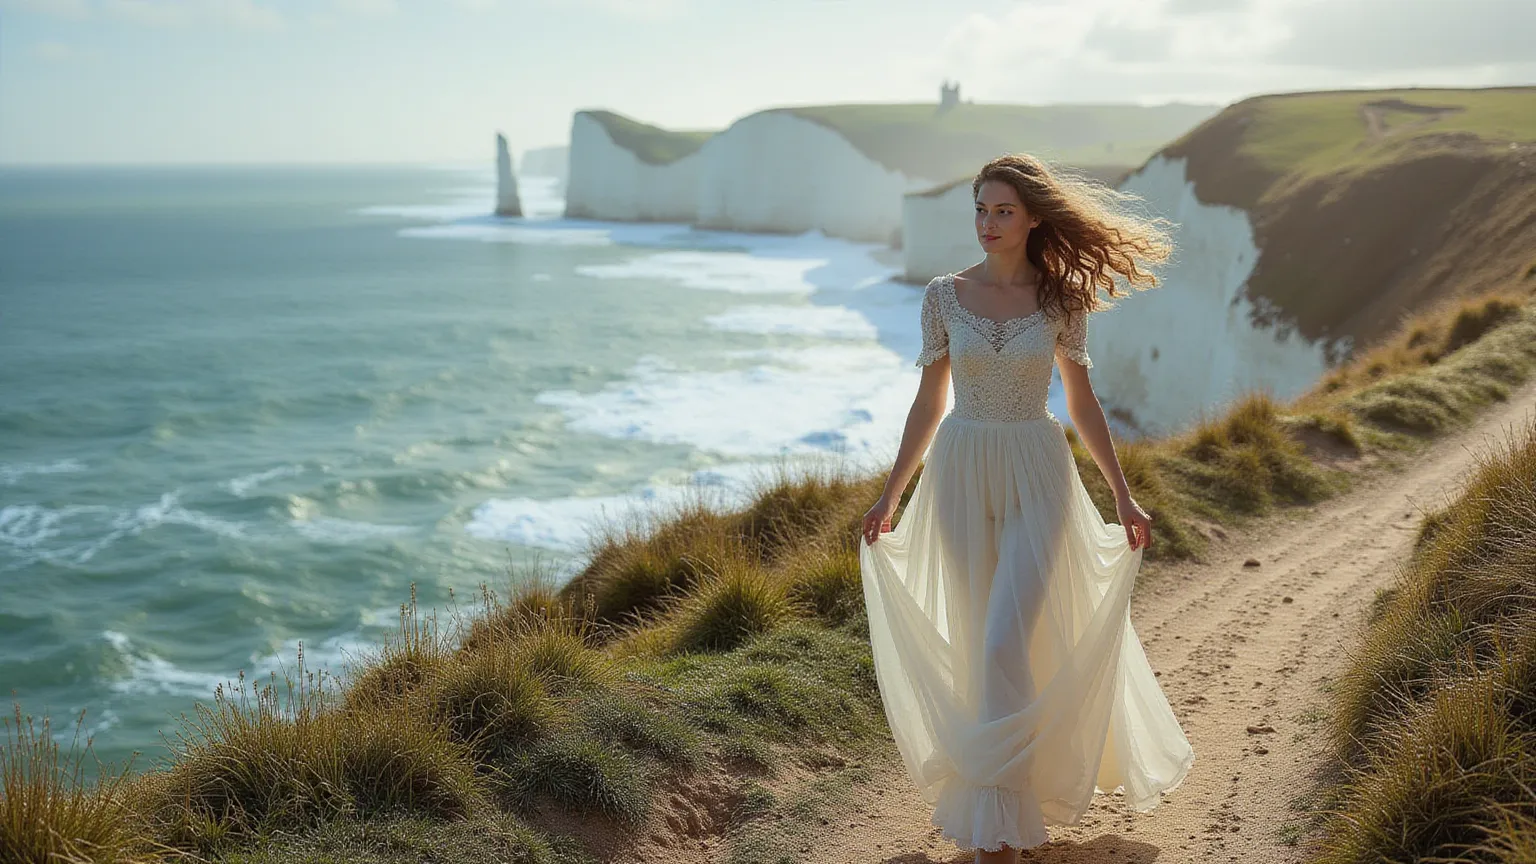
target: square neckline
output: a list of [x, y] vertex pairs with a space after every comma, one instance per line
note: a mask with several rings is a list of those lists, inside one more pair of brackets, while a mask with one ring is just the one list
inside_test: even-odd
[[949, 296], [955, 307], [965, 315], [974, 320], [987, 323], [996, 328], [1004, 328], [1014, 325], [1019, 322], [1029, 321], [1041, 316], [1045, 311], [1043, 307], [1028, 315], [1016, 316], [1005, 319], [997, 319], [974, 312], [960, 303], [955, 287], [955, 272], [949, 272], [945, 277], [949, 290]]

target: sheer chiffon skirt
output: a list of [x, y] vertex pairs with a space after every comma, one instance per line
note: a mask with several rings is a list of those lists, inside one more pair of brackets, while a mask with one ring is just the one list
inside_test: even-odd
[[1082, 483], [1063, 429], [1055, 416], [1021, 421], [979, 421], [948, 414], [939, 425], [913, 493], [897, 525], [871, 545], [860, 539], [861, 570], [876, 674], [891, 732], [907, 769], [945, 836], [967, 848], [1031, 847], [1047, 841], [1046, 824], [1077, 825], [1096, 793], [1122, 789], [1127, 804], [1140, 812], [1151, 809], [1188, 774], [1194, 755], [1130, 625], [1129, 603], [1143, 551], [1131, 548], [1121, 525], [1103, 521]]

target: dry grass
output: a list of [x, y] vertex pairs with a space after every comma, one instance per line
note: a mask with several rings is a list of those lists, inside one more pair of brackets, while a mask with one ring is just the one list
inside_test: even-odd
[[46, 717], [39, 724], [16, 705], [12, 717], [1, 720], [7, 731], [6, 745], [0, 755], [0, 861], [17, 862], [133, 863], [157, 860], [148, 841], [125, 824], [130, 811], [123, 799], [128, 766], [115, 774], [100, 770], [97, 783], [86, 782], [83, 770], [84, 758], [91, 753], [89, 740], [82, 749], [79, 737], [84, 711], [76, 721], [75, 736], [68, 751], [62, 754]]
[[1435, 528], [1426, 531], [1336, 687], [1331, 734], [1338, 760], [1347, 772], [1343, 802], [1328, 826], [1319, 862], [1484, 860], [1517, 862], [1521, 850], [1536, 848], [1536, 800], [1529, 793], [1536, 780], [1536, 420], [1479, 458], [1477, 470], [1454, 500], [1433, 516]]

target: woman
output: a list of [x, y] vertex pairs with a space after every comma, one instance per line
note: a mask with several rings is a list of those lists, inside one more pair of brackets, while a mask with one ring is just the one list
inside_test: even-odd
[[[1087, 314], [1116, 293], [1116, 275], [1132, 285], [1155, 286], [1158, 279], [1139, 265], [1165, 261], [1172, 250], [1162, 220], [1136, 218], [1111, 205], [1134, 197], [1068, 173], [1054, 174], [1036, 157], [1013, 153], [987, 163], [974, 179], [975, 223], [985, 260], [928, 282], [920, 309], [922, 378], [885, 491], [863, 518], [860, 558], [877, 677], [892, 735], [913, 781], [933, 810], [932, 822], [959, 846], [976, 848], [979, 864], [1017, 860], [1017, 850], [1047, 842], [1046, 824], [1077, 824], [1096, 791], [1123, 789], [1128, 805], [1149, 811], [1188, 774], [1194, 755], [1149, 665], [1129, 619], [1130, 594], [1151, 534], [1151, 520], [1130, 494], [1088, 375]], [[1119, 524], [1105, 523], [1082, 485], [1063, 427], [1046, 406], [1053, 362], [1059, 367], [1072, 423], [1115, 494]], [[890, 520], [923, 452], [925, 466], [899, 523], [892, 529]], [[944, 416], [951, 378], [955, 387], [955, 409]]]

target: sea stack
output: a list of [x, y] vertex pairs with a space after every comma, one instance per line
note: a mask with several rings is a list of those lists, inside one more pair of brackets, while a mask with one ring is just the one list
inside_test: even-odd
[[503, 133], [497, 133], [497, 201], [495, 214], [499, 216], [521, 217], [522, 215], [516, 180], [506, 138]]

